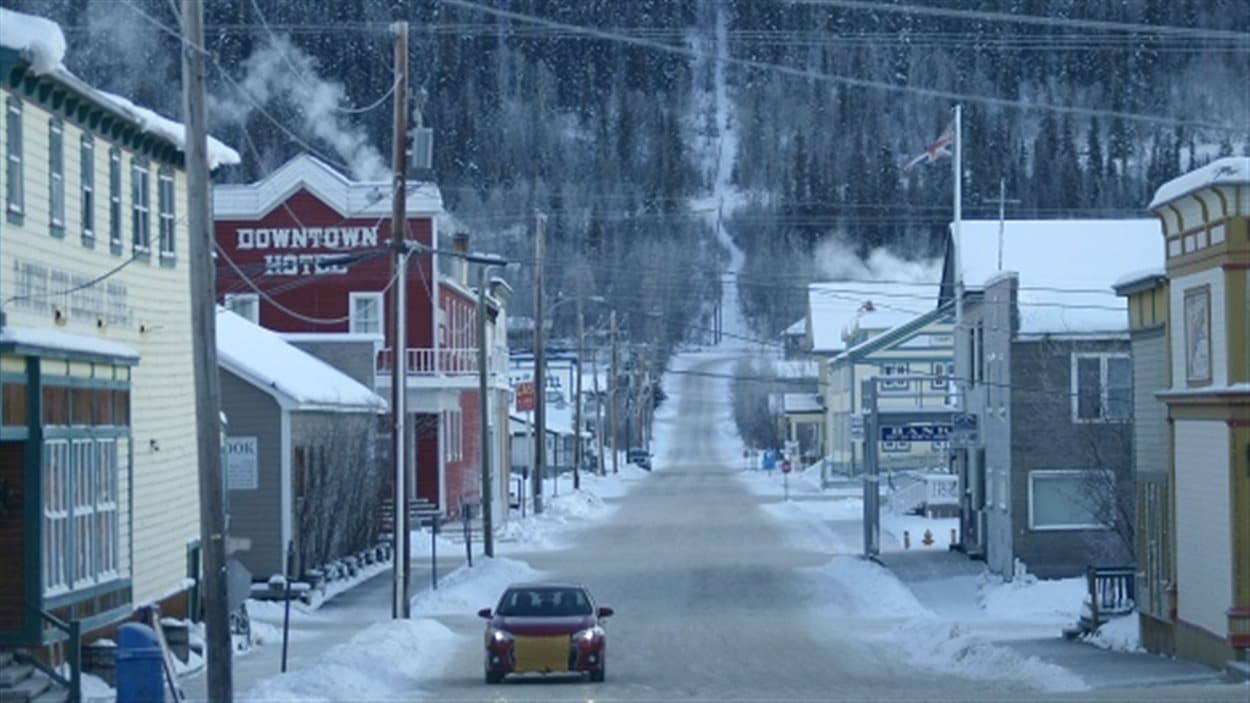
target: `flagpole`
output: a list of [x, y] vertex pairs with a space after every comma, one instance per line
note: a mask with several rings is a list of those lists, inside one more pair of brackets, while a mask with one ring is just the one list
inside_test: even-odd
[[[963, 285], [961, 251], [962, 187], [962, 134], [961, 105], [956, 104], [954, 108], [953, 183], [953, 208], [952, 255], [954, 271], [955, 321], [954, 329], [956, 345], [961, 338], [963, 317]], [[956, 409], [963, 410], [962, 391], [962, 384], [956, 380]]]

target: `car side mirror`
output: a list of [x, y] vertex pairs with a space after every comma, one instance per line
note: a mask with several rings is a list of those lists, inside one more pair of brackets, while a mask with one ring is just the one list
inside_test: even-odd
[[614, 614], [614, 610], [609, 607], [598, 607], [598, 617], [603, 618], [609, 617]]
[[492, 610], [489, 608], [483, 608], [477, 612], [479, 617], [486, 619], [492, 619]]

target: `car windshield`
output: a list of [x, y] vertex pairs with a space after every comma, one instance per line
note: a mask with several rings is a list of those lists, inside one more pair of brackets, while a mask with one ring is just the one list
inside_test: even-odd
[[586, 592], [578, 588], [563, 588], [541, 587], [539, 588], [517, 588], [508, 590], [503, 596], [497, 609], [498, 614], [508, 616], [567, 616], [588, 615], [593, 612]]

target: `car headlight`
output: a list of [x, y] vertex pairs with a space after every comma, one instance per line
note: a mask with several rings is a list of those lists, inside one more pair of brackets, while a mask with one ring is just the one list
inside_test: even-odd
[[513, 635], [507, 631], [495, 628], [490, 628], [487, 633], [487, 639], [489, 643], [500, 644], [513, 641]]
[[600, 626], [596, 626], [576, 632], [572, 637], [573, 642], [589, 643], [604, 635], [604, 631]]

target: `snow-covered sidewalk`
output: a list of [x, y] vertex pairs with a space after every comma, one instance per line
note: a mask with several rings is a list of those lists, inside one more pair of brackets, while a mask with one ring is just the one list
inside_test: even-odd
[[[812, 619], [818, 630], [831, 620], [852, 619], [873, 624], [862, 628], [866, 638], [899, 652], [914, 667], [945, 674], [954, 673], [974, 680], [1017, 683], [1042, 692], [1082, 691], [1111, 686], [1218, 681], [1219, 673], [1196, 664], [1137, 653], [1135, 616], [1108, 624], [1093, 644], [1063, 640], [1061, 630], [1077, 622], [1085, 595], [1084, 578], [1041, 580], [1023, 572], [1009, 582], [986, 572], [984, 565], [948, 549], [956, 519], [893, 514], [884, 500], [881, 515], [881, 554], [877, 562], [862, 559], [863, 489], [849, 481], [824, 489], [816, 468], [783, 476], [779, 472], [743, 471], [738, 477], [762, 499], [761, 508], [785, 529], [791, 547], [829, 554], [829, 562], [802, 575], [821, 616]], [[933, 538], [931, 544], [923, 544], [926, 530]], [[904, 530], [910, 535], [905, 549]]]

